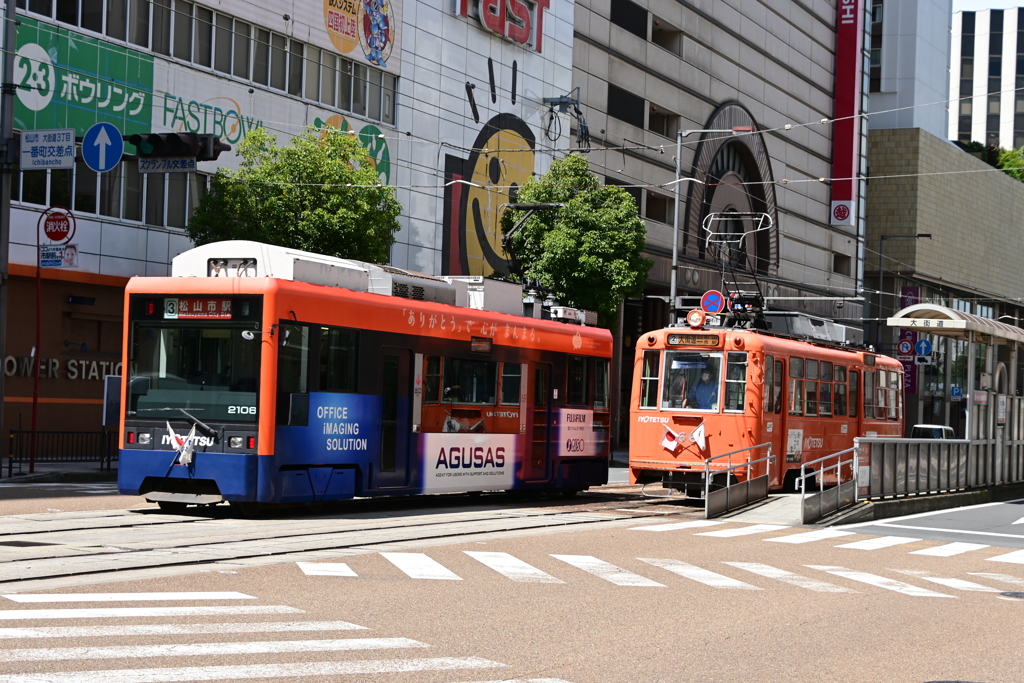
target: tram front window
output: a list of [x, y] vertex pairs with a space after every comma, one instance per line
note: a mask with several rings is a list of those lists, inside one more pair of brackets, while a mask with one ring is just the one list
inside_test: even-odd
[[719, 396], [722, 359], [720, 354], [680, 351], [666, 351], [664, 365], [666, 374], [662, 394], [662, 409], [679, 409], [703, 411], [717, 411], [719, 407]]
[[200, 324], [184, 324], [172, 326], [137, 324], [132, 335], [131, 375], [126, 416], [153, 419], [180, 419], [181, 415], [174, 409], [183, 408], [203, 422], [218, 421], [255, 422], [259, 373], [260, 336], [256, 333], [251, 340], [243, 337], [241, 327], [210, 327]]

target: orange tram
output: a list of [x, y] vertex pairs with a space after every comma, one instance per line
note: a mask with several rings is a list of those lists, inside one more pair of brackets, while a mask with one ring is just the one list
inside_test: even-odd
[[[769, 443], [774, 459], [733, 470], [734, 482], [764, 475], [768, 466], [770, 490], [795, 490], [802, 465], [853, 447], [854, 436], [903, 436], [903, 366], [895, 359], [835, 343], [783, 335], [764, 330], [705, 326], [704, 315], [688, 316], [700, 325], [656, 330], [640, 336], [636, 346], [631, 397], [629, 462], [631, 483], [661, 482], [663, 486], [696, 497], [705, 495], [706, 461], [720, 455], [742, 451], [706, 465], [715, 486], [726, 484], [725, 468], [766, 457], [766, 448], [752, 448]], [[835, 483], [836, 469], [822, 474], [825, 483]]]

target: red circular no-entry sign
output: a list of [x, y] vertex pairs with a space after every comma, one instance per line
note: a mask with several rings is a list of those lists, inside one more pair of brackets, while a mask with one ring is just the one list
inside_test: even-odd
[[76, 228], [76, 221], [71, 211], [62, 207], [50, 207], [41, 215], [40, 220], [42, 229], [47, 238], [54, 242], [67, 243], [73, 238]]

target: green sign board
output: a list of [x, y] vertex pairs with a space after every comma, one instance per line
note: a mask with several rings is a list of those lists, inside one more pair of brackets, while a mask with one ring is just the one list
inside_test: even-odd
[[15, 111], [15, 128], [22, 130], [73, 128], [80, 138], [88, 128], [99, 122], [112, 123], [125, 135], [137, 132], [147, 132], [151, 129], [153, 96], [153, 57], [91, 37], [19, 16], [14, 76], [17, 92]]

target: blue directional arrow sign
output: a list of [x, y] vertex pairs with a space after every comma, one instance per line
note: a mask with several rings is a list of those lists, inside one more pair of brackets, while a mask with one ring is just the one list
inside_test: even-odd
[[110, 171], [120, 162], [124, 149], [124, 143], [121, 132], [111, 123], [101, 122], [90, 127], [83, 138], [82, 145], [82, 156], [87, 166], [94, 171], [100, 173]]
[[915, 353], [919, 356], [929, 356], [932, 352], [932, 342], [926, 339], [919, 339], [915, 345]]

